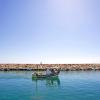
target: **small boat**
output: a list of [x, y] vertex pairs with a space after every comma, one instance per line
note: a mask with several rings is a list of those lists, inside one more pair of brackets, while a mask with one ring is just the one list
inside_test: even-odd
[[58, 76], [60, 72], [60, 70], [53, 71], [55, 70], [51, 69], [51, 74], [48, 75], [48, 74], [41, 72], [43, 73], [39, 72], [41, 73], [38, 72], [40, 71], [32, 73], [32, 78], [54, 78], [58, 77]]

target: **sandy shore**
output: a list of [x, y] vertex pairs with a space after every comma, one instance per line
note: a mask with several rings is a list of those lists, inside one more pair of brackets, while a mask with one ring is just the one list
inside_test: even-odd
[[41, 64], [43, 65], [39, 64], [0, 64], [0, 70], [8, 71], [9, 70], [36, 70], [37, 68], [41, 70], [44, 70], [49, 67], [51, 68], [56, 67], [62, 68], [60, 69], [66, 71], [72, 70], [70, 71], [79, 70], [100, 70], [100, 64]]

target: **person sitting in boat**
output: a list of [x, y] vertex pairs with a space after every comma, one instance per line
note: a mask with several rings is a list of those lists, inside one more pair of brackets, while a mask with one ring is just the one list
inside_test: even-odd
[[51, 69], [52, 75], [58, 75], [60, 73], [60, 69], [56, 70], [58, 69]]
[[54, 69], [51, 69], [51, 73], [52, 75], [56, 74]]

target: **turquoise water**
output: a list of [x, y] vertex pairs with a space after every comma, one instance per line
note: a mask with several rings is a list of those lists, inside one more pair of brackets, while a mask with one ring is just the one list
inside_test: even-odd
[[60, 77], [56, 79], [52, 79], [36, 80], [32, 80], [31, 74], [32, 72], [21, 71], [3, 72], [1, 70], [0, 75], [0, 100], [100, 100], [100, 71], [77, 71], [61, 72], [59, 76]]

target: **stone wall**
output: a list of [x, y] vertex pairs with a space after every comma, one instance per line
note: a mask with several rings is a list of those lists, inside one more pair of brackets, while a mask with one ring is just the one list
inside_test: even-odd
[[55, 68], [53, 67], [58, 68], [62, 68], [60, 69], [65, 71], [72, 70], [70, 71], [79, 70], [100, 70], [100, 64], [0, 64], [0, 70], [6, 70], [4, 71], [11, 70], [38, 70], [36, 69], [44, 70], [49, 67], [50, 68]]

